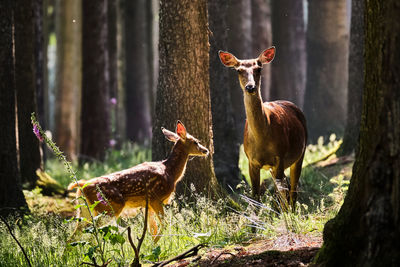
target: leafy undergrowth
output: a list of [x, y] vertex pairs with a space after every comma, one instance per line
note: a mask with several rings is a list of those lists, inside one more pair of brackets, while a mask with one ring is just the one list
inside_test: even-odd
[[[197, 195], [195, 203], [185, 199], [174, 199], [170, 205], [165, 207], [164, 229], [158, 243], [154, 244], [150, 235], [146, 235], [141, 251], [141, 262], [145, 264], [171, 258], [200, 243], [207, 243], [207, 247], [199, 251], [200, 259], [195, 257], [174, 264], [182, 267], [193, 261], [192, 265], [209, 266], [300, 266], [308, 264], [322, 243], [322, 232], [324, 224], [337, 214], [346, 193], [353, 162], [352, 158], [337, 159], [333, 153], [340, 143], [332, 137], [325, 146], [321, 140], [317, 145], [308, 146], [305, 162], [307, 166], [303, 169], [299, 190], [299, 199], [295, 213], [282, 213], [277, 207], [272, 188], [268, 190], [261, 203], [256, 203], [246, 196], [250, 196], [250, 188], [244, 181], [239, 187], [236, 197], [239, 205], [232, 207], [225, 200], [213, 201], [200, 195], [193, 188], [193, 194]], [[77, 237], [80, 242], [69, 245], [69, 238], [77, 222], [67, 220], [74, 212], [72, 201], [75, 195], [48, 197], [42, 195], [39, 189], [24, 192], [32, 214], [23, 218], [10, 218], [14, 233], [28, 254], [33, 266], [78, 266], [87, 258], [91, 248], [93, 249], [93, 236], [87, 233]], [[127, 145], [120, 151], [112, 151], [106, 163], [87, 164], [78, 168], [78, 179], [85, 179], [120, 170], [150, 159], [150, 150], [137, 146]], [[108, 238], [104, 245], [105, 256], [111, 260], [109, 266], [127, 266], [134, 257], [134, 253], [128, 242], [126, 226], [117, 225], [111, 220], [120, 238], [113, 242]], [[27, 266], [21, 253], [4, 225], [0, 222], [0, 266]], [[130, 225], [133, 230], [133, 239], [141, 235], [144, 221], [143, 211], [128, 211], [125, 215], [123, 225]], [[60, 163], [50, 159], [46, 171], [64, 186], [70, 183]], [[245, 177], [247, 160], [242, 154], [240, 166]], [[270, 180], [265, 173], [265, 179]]]

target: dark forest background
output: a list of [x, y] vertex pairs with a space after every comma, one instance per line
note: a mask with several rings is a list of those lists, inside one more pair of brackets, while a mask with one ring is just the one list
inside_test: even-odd
[[[265, 101], [284, 99], [292, 101], [304, 111], [307, 121], [310, 143], [314, 143], [322, 136], [326, 140], [333, 133], [344, 140], [337, 155], [347, 155], [355, 151], [356, 160], [348, 194], [337, 217], [326, 224], [324, 232], [324, 245], [319, 255], [318, 262], [338, 263], [332, 266], [350, 266], [352, 262], [359, 266], [394, 266], [398, 260], [400, 210], [399, 167], [399, 61], [399, 3], [395, 0], [382, 1], [374, 0], [182, 0], [178, 1], [114, 0], [83, 1], [75, 0], [2, 0], [0, 4], [0, 203], [1, 213], [7, 213], [9, 208], [27, 206], [21, 188], [33, 189], [38, 178], [36, 173], [52, 155], [32, 132], [31, 113], [35, 112], [41, 125], [72, 161], [87, 162], [103, 162], [109, 151], [120, 149], [127, 141], [152, 148], [153, 161], [165, 158], [171, 147], [162, 136], [160, 126], [173, 130], [178, 119], [213, 152], [205, 161], [194, 159], [187, 169], [185, 181], [195, 184], [197, 190], [211, 194], [207, 187], [232, 189], [242, 180], [238, 169], [239, 147], [242, 142], [245, 117], [242, 95], [236, 74], [220, 65], [217, 50], [229, 51], [241, 59], [257, 57], [262, 50], [274, 45], [277, 51], [274, 61], [263, 70], [262, 94]], [[184, 193], [183, 187], [177, 187], [178, 194]]]
[[[343, 153], [350, 153], [354, 148], [360, 109], [362, 81], [348, 86], [348, 76], [360, 72], [358, 67], [348, 71], [351, 1], [307, 1], [299, 0], [271, 1], [267, 0], [193, 1], [182, 1], [175, 3], [139, 0], [93, 1], [38, 0], [19, 3], [7, 0], [5, 4], [2, 29], [7, 30], [8, 43], [3, 37], [2, 48], [2, 60], [8, 61], [10, 74], [3, 72], [5, 82], [9, 83], [4, 92], [4, 101], [16, 98], [16, 118], [13, 113], [12, 103], [7, 103], [8, 118], [2, 117], [10, 129], [7, 139], [17, 135], [16, 150], [18, 161], [9, 164], [18, 168], [22, 183], [32, 189], [37, 178], [35, 172], [50, 155], [31, 133], [30, 114], [35, 111], [40, 122], [71, 161], [103, 161], [109, 149], [118, 149], [125, 141], [153, 146], [153, 160], [161, 159], [167, 155], [170, 147], [163, 138], [159, 127], [173, 128], [177, 119], [182, 120], [191, 132], [215, 151], [212, 159], [204, 166], [188, 170], [189, 178], [195, 172], [215, 176], [225, 187], [234, 186], [240, 181], [238, 162], [239, 146], [242, 142], [245, 117], [242, 95], [236, 75], [221, 67], [217, 54], [218, 50], [230, 51], [239, 58], [255, 58], [265, 49], [273, 45], [278, 49], [275, 61], [263, 69], [262, 95], [265, 101], [284, 99], [292, 101], [305, 111], [308, 123], [310, 142], [315, 142], [319, 136], [328, 137], [332, 132], [341, 137], [347, 132]], [[363, 47], [351, 46], [358, 56]]]

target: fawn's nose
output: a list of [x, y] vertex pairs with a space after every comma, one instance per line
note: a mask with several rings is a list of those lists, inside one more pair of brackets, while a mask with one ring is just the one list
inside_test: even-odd
[[245, 90], [249, 93], [252, 94], [254, 93], [256, 88], [255, 87], [254, 85], [250, 84], [249, 84], [245, 86]]

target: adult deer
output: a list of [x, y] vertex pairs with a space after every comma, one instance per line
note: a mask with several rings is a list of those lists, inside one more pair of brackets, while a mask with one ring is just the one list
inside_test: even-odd
[[87, 199], [89, 206], [99, 200], [100, 202], [94, 207], [94, 215], [104, 212], [112, 216], [118, 217], [125, 208], [132, 208], [145, 207], [146, 203], [146, 190], [148, 200], [150, 224], [151, 231], [156, 243], [160, 237], [157, 234], [157, 227], [154, 217], [154, 212], [162, 224], [163, 204], [169, 203], [170, 198], [175, 189], [176, 185], [183, 177], [189, 156], [207, 156], [209, 152], [208, 149], [201, 145], [198, 140], [189, 134], [182, 123], [178, 120], [175, 133], [162, 128], [162, 132], [168, 140], [175, 143], [168, 158], [162, 161], [154, 162], [145, 162], [131, 168], [92, 179], [87, 181], [81, 180], [76, 183], [71, 183], [68, 188], [70, 190], [78, 186], [77, 198], [81, 195], [83, 190], [83, 196]]
[[240, 60], [230, 53], [222, 51], [219, 52], [219, 56], [222, 63], [227, 67], [233, 68], [238, 71], [240, 85], [243, 91], [246, 119], [244, 134], [244, 150], [249, 162], [249, 170], [252, 186], [252, 195], [256, 200], [260, 201], [260, 169], [270, 170], [277, 186], [277, 190], [283, 195], [285, 195], [285, 188], [282, 184], [284, 176], [284, 170], [290, 166], [290, 186], [289, 196], [286, 196], [293, 209], [297, 198], [297, 188], [301, 170], [306, 144], [307, 134], [305, 117], [300, 109], [292, 103], [288, 101], [276, 101], [263, 103], [260, 92], [261, 76], [261, 71], [263, 64], [269, 63], [274, 59], [275, 53], [275, 46], [263, 51], [257, 59]]

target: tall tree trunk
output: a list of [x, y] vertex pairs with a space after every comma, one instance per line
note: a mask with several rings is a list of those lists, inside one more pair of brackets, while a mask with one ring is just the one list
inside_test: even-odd
[[115, 127], [117, 144], [119, 145], [126, 140], [126, 103], [125, 99], [126, 87], [126, 73], [125, 50], [125, 10], [125, 0], [117, 0], [117, 70], [118, 68], [117, 77], [117, 91], [116, 95], [117, 103], [114, 116], [115, 120]]
[[273, 43], [277, 50], [277, 55], [274, 60], [274, 64], [271, 65], [272, 78], [270, 100], [289, 100], [302, 108], [305, 88], [306, 68], [305, 37], [305, 32], [303, 10], [303, 0], [272, 0], [272, 21]]
[[14, 0], [5, 0], [0, 2], [0, 29], [1, 33], [0, 44], [0, 64], [1, 68], [0, 75], [0, 123], [1, 127], [0, 136], [0, 201], [0, 214], [5, 216], [13, 212], [21, 207], [27, 207], [26, 201], [22, 192], [21, 183], [18, 171], [18, 167], [16, 145], [16, 128], [15, 122], [16, 118], [15, 107], [15, 101], [16, 97], [15, 92], [14, 67], [13, 42], [13, 10]]
[[362, 106], [362, 92], [364, 85], [364, 61], [363, 57], [364, 51], [364, 0], [352, 0], [351, 13], [351, 27], [350, 38], [349, 61], [349, 73], [347, 99], [348, 97], [347, 114], [347, 121], [343, 141], [339, 153], [341, 155], [348, 155], [354, 151], [358, 141]]
[[126, 101], [127, 137], [132, 141], [142, 143], [146, 140], [150, 139], [151, 135], [151, 115], [149, 98], [150, 94], [150, 89], [149, 84], [150, 78], [148, 56], [148, 50], [151, 46], [147, 43], [150, 25], [147, 25], [146, 14], [146, 0], [133, 1], [127, 0], [125, 2], [126, 13], [125, 20], [125, 44], [126, 66]]
[[118, 101], [117, 103], [118, 95], [118, 63], [117, 40], [117, 19], [118, 1], [109, 1], [108, 2], [108, 57], [109, 65], [108, 63], [109, 73], [109, 81], [110, 103], [110, 109], [112, 140], [110, 143], [111, 146], [119, 145], [120, 142], [117, 124], [118, 116]]
[[34, 31], [33, 1], [26, 0], [15, 5], [14, 18], [15, 42], [15, 82], [17, 98], [18, 130], [18, 144], [20, 171], [22, 183], [27, 183], [28, 188], [34, 188], [37, 179], [36, 170], [42, 166], [39, 141], [32, 132], [32, 126], [30, 117], [32, 112], [37, 112], [35, 85], [36, 80], [35, 71], [35, 51], [34, 46], [35, 42]]
[[45, 19], [44, 11], [45, 9], [45, 5], [43, 0], [37, 0], [33, 2], [34, 6], [34, 16], [35, 26], [34, 24], [35, 40], [34, 46], [35, 52], [35, 67], [36, 77], [35, 81], [37, 102], [37, 108], [39, 121], [42, 127], [46, 128], [45, 121], [45, 102], [46, 80], [45, 78], [47, 66], [46, 67], [47, 59], [47, 42], [45, 42], [45, 27], [44, 23]]
[[[206, 0], [184, 0], [182, 1], [160, 1], [160, 70], [157, 94], [156, 111], [157, 117], [154, 123], [152, 150], [153, 160], [158, 160], [166, 157], [171, 148], [171, 144], [166, 141], [161, 131], [162, 126], [168, 129], [174, 129], [177, 120], [181, 120], [185, 125], [189, 133], [196, 137], [213, 152], [212, 135], [212, 126], [210, 100], [209, 73], [209, 56], [208, 29]], [[218, 187], [213, 168], [212, 154], [207, 158], [195, 158], [189, 162], [186, 171], [185, 178], [177, 185], [177, 194], [185, 193], [191, 195], [190, 184], [194, 184], [197, 191], [214, 194]]]
[[[228, 48], [227, 50], [234, 54], [239, 58], [245, 59], [246, 58], [254, 58], [259, 55], [252, 55], [252, 46], [251, 15], [251, 0], [231, 0], [230, 4], [227, 8], [229, 13], [227, 20]], [[240, 140], [243, 140], [244, 127], [246, 118], [243, 100], [243, 96], [236, 73], [232, 71], [229, 74], [228, 81], [231, 95], [231, 99], [234, 113], [235, 127]]]
[[226, 22], [227, 16], [226, 7], [229, 1], [215, 1], [209, 0], [208, 4], [210, 36], [210, 69], [209, 67], [210, 83], [211, 107], [212, 112], [213, 132], [214, 156], [213, 154], [215, 174], [220, 184], [224, 186], [227, 191], [231, 191], [230, 188], [235, 189], [240, 180], [238, 164], [239, 154], [239, 145], [241, 141], [238, 137], [235, 126], [231, 101], [228, 77], [221, 64], [218, 55], [218, 50], [227, 50], [227, 41]]
[[[272, 45], [271, 13], [270, 0], [251, 0], [251, 28], [252, 50], [251, 58], [258, 56], [260, 53]], [[262, 78], [261, 89], [262, 99], [266, 100], [270, 98], [271, 72], [271, 64], [263, 65], [262, 73], [261, 74]]]
[[81, 125], [81, 160], [90, 159], [104, 160], [107, 148], [109, 147], [110, 133], [110, 119], [109, 84], [108, 51], [107, 0], [99, 1], [82, 1], [82, 52], [83, 56], [82, 67], [82, 102]]
[[308, 0], [307, 58], [307, 72], [306, 89], [304, 103], [304, 110], [308, 123], [309, 133], [309, 137], [313, 142], [320, 136], [326, 136], [333, 132], [339, 134], [343, 134], [346, 119], [347, 97], [346, 92], [348, 76], [347, 66], [348, 62], [348, 36], [346, 12], [346, 0]]
[[324, 229], [324, 244], [317, 258], [317, 263], [332, 266], [397, 266], [400, 261], [399, 241], [400, 237], [400, 141], [399, 137], [400, 127], [400, 85], [399, 81], [400, 73], [399, 63], [400, 59], [400, 21], [397, 16], [400, 12], [400, 6], [397, 0], [389, 0], [384, 2], [376, 0], [369, 0], [365, 2], [366, 27], [365, 36], [365, 82], [363, 96], [363, 104], [360, 134], [360, 140], [349, 190], [339, 214], [332, 220], [327, 223]]
[[57, 51], [56, 74], [56, 94], [55, 139], [60, 148], [70, 160], [75, 160], [78, 154], [79, 118], [80, 111], [82, 78], [81, 55], [82, 57], [81, 43], [81, 29], [82, 25], [81, 16], [81, 0], [71, 0], [69, 1], [57, 0], [55, 9], [57, 13], [56, 20]]

